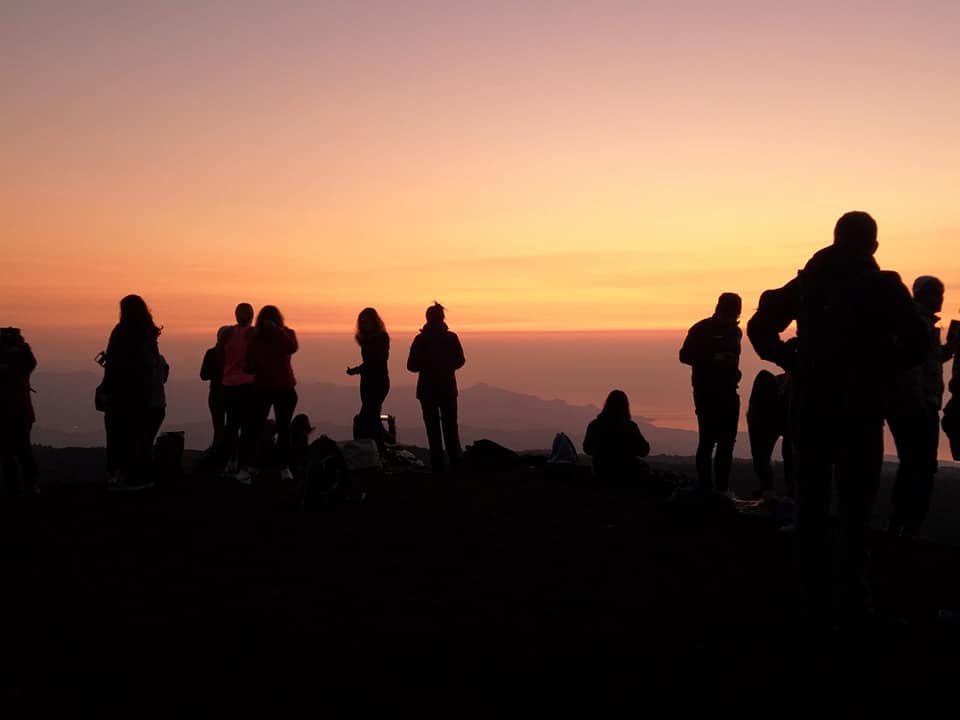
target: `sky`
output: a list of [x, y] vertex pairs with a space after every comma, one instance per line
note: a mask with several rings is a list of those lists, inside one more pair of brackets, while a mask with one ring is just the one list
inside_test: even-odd
[[709, 314], [720, 291], [737, 291], [749, 314], [763, 288], [784, 284], [816, 249], [830, 242], [833, 223], [845, 210], [867, 209], [880, 223], [879, 262], [909, 279], [935, 273], [947, 283], [946, 318], [960, 313], [960, 257], [952, 249], [960, 231], [960, 151], [956, 137], [960, 121], [960, 3], [952, 2], [418, 2], [110, 2], [0, 2], [0, 214], [4, 280], [0, 287], [0, 324], [18, 325], [56, 354], [58, 337], [108, 333], [123, 294], [142, 293], [168, 338], [210, 335], [240, 301], [278, 304], [291, 326], [303, 332], [349, 332], [361, 307], [375, 305], [393, 331], [411, 332], [435, 298], [447, 305], [452, 326], [465, 332], [565, 332], [680, 329]]

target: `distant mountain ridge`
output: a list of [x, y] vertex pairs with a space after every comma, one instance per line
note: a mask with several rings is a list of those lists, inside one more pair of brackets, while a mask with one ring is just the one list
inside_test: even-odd
[[[481, 383], [460, 390], [459, 413], [462, 440], [466, 444], [483, 437], [516, 449], [549, 449], [556, 432], [565, 432], [580, 449], [586, 425], [600, 412], [595, 405], [575, 405], [561, 399], [546, 399]], [[59, 447], [91, 447], [104, 445], [103, 416], [93, 409], [93, 392], [100, 378], [96, 373], [62, 373], [36, 372], [33, 377], [38, 422], [34, 429], [34, 442]], [[298, 384], [298, 411], [309, 415], [318, 435], [325, 434], [338, 439], [349, 439], [354, 415], [359, 409], [359, 389], [355, 386], [316, 382]], [[187, 448], [202, 449], [209, 445], [212, 435], [207, 405], [208, 387], [199, 380], [173, 380], [167, 386], [167, 416], [163, 429], [185, 431]], [[413, 384], [394, 385], [383, 410], [397, 416], [400, 441], [425, 446], [426, 439]], [[696, 453], [697, 433], [685, 430], [659, 427], [638, 415], [636, 420], [651, 444], [653, 453], [687, 456]], [[749, 457], [749, 446], [745, 433], [740, 433], [736, 455]]]

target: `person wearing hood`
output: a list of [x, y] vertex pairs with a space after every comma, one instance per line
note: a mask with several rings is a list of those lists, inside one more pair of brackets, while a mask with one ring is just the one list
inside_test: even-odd
[[614, 390], [609, 393], [601, 413], [589, 423], [583, 442], [584, 452], [592, 457], [594, 475], [602, 484], [619, 485], [629, 485], [642, 479], [650, 471], [641, 459], [649, 454], [650, 446], [631, 416], [628, 396], [621, 390]]
[[[928, 343], [927, 330], [897, 272], [881, 271], [873, 256], [878, 248], [876, 221], [866, 212], [846, 212], [835, 224], [833, 244], [816, 252], [799, 274], [782, 287], [762, 293], [757, 310], [747, 325], [747, 335], [760, 358], [775, 363], [790, 374], [793, 390], [789, 416], [796, 462], [796, 527], [801, 572], [813, 616], [832, 623], [834, 613], [861, 614], [869, 608], [870, 596], [867, 575], [867, 537], [883, 461], [883, 424], [889, 385], [896, 373], [922, 362]], [[833, 585], [830, 511], [832, 485], [836, 484], [841, 540], [839, 588]], [[796, 320], [796, 342], [787, 342], [780, 336]]]
[[455, 371], [465, 365], [464, 351], [457, 335], [449, 330], [445, 320], [445, 308], [437, 302], [426, 309], [426, 323], [412, 342], [407, 363], [407, 370], [419, 374], [416, 393], [421, 405], [428, 441], [433, 472], [441, 472], [445, 466], [444, 447], [452, 465], [458, 465], [462, 454], [459, 436], [457, 413], [457, 400], [458, 392]]

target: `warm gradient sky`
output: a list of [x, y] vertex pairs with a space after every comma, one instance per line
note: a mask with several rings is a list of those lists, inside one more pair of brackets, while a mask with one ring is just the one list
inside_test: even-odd
[[739, 290], [749, 311], [762, 288], [786, 281], [814, 249], [828, 242], [835, 217], [847, 209], [869, 209], [881, 224], [880, 262], [910, 277], [936, 272], [948, 283], [947, 316], [960, 300], [960, 259], [952, 248], [960, 233], [960, 41], [960, 2], [938, 2], [417, 2], [108, 2], [7, 1], [0, 4], [0, 156], [2, 163], [3, 282], [0, 288], [0, 322], [44, 334], [66, 325], [109, 329], [121, 294], [143, 293], [168, 334], [209, 330], [227, 319], [236, 300], [277, 303], [298, 330], [343, 330], [365, 304], [378, 306], [394, 329], [413, 328], [435, 296], [449, 306], [458, 329], [539, 329], [680, 328], [708, 314], [720, 290]]

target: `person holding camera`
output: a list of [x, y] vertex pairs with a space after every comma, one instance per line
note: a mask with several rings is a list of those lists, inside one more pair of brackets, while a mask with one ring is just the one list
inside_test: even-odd
[[3, 487], [6, 494], [39, 494], [38, 471], [32, 449], [31, 432], [35, 417], [31, 398], [30, 375], [37, 365], [33, 352], [22, 336], [20, 329], [10, 327], [0, 329], [0, 466], [3, 476]]
[[146, 487], [151, 484], [154, 441], [165, 416], [166, 401], [164, 388], [170, 369], [159, 351], [158, 340], [162, 328], [156, 325], [144, 300], [139, 295], [128, 295], [120, 301], [120, 320], [111, 333], [106, 351], [101, 361], [106, 372], [97, 394], [104, 410], [107, 445], [108, 485], [117, 489]]

